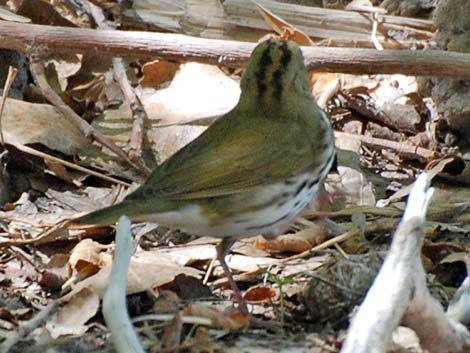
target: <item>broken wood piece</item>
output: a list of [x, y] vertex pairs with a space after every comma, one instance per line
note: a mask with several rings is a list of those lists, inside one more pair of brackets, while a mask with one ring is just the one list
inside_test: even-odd
[[443, 309], [439, 302], [431, 296], [426, 286], [425, 274], [420, 255], [426, 213], [433, 189], [429, 187], [429, 180], [426, 174], [422, 174], [417, 179], [408, 199], [408, 203], [402, 220], [393, 238], [390, 250], [371, 288], [351, 323], [346, 340], [341, 351], [342, 353], [381, 352], [386, 352], [389, 343], [394, 329], [401, 323], [413, 329], [418, 336], [423, 349], [433, 353], [454, 352], [460, 352], [470, 348], [470, 334], [463, 325], [446, 317]]

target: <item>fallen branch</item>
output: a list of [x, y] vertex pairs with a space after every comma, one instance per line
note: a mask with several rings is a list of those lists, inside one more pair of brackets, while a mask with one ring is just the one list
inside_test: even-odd
[[[0, 48], [15, 50], [31, 55], [39, 51], [44, 54], [77, 53], [95, 55], [143, 58], [160, 58], [171, 61], [180, 62], [193, 61], [223, 66], [244, 67], [256, 43], [197, 38], [183, 35], [145, 32], [82, 29], [17, 23], [0, 21]], [[424, 51], [398, 50], [386, 50], [314, 47], [303, 47], [306, 62], [310, 68], [320, 71], [349, 73], [354, 74], [392, 74], [445, 76], [463, 78], [470, 78], [470, 54], [434, 50]]]
[[426, 286], [425, 272], [421, 262], [420, 254], [421, 246], [424, 236], [423, 231], [426, 213], [433, 190], [428, 188], [429, 180], [426, 174], [422, 174], [417, 180], [413, 189], [410, 194], [404, 216], [394, 236], [390, 251], [365, 299], [351, 323], [346, 340], [341, 351], [342, 353], [385, 352], [390, 341], [393, 331], [401, 322], [415, 331], [423, 348], [431, 353], [460, 352], [470, 348], [470, 334], [463, 325], [447, 317], [440, 303], [431, 296]]

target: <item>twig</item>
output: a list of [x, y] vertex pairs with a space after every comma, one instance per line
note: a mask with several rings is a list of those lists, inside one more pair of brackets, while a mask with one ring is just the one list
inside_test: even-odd
[[335, 135], [337, 138], [346, 137], [353, 139], [359, 140], [365, 145], [377, 148], [385, 148], [390, 149], [396, 151], [399, 156], [403, 158], [414, 159], [419, 159], [424, 161], [428, 161], [434, 158], [438, 157], [438, 153], [432, 150], [417, 146], [406, 143], [402, 143], [373, 137], [364, 135], [358, 135], [335, 131]]
[[[56, 224], [51, 228], [38, 235], [36, 238], [28, 239], [20, 239], [0, 241], [0, 248], [15, 246], [36, 245], [47, 243], [56, 239], [55, 233], [64, 229], [68, 225], [70, 224], [70, 220], [65, 220]], [[67, 240], [67, 238], [61, 237], [62, 240]]]
[[314, 252], [318, 251], [323, 250], [333, 245], [344, 241], [354, 237], [360, 235], [361, 231], [358, 227], [354, 227], [345, 233], [328, 240], [308, 250], [303, 252], [281, 260], [280, 262], [285, 263], [294, 260], [306, 257]]
[[18, 143], [9, 143], [20, 151], [45, 159], [44, 160], [55, 162], [63, 165], [69, 168], [77, 170], [107, 181], [128, 187], [131, 185], [123, 181], [97, 172], [85, 167], [80, 166], [75, 164], [47, 154], [43, 152], [34, 149], [28, 146], [23, 145]]
[[[145, 122], [148, 121], [148, 117], [145, 108], [131, 86], [128, 80], [122, 58], [113, 58], [114, 79], [118, 82], [125, 97], [128, 102], [134, 118], [129, 149], [129, 157], [135, 162], [140, 161], [142, 165], [145, 165], [141, 157], [143, 147], [145, 132]], [[146, 174], [149, 175], [151, 171], [150, 169], [146, 167]]]
[[5, 82], [2, 96], [0, 100], [0, 135], [1, 143], [4, 147], [5, 146], [5, 142], [3, 133], [3, 129], [2, 120], [3, 112], [6, 100], [7, 97], [12, 84], [17, 75], [18, 71], [17, 69], [12, 67], [13, 66], [9, 66], [8, 71], [7, 77]]
[[[148, 121], [148, 116], [143, 105], [129, 82], [124, 64], [121, 57], [114, 57], [112, 61], [113, 67], [114, 79], [118, 82], [120, 89], [129, 105], [134, 119], [129, 151], [128, 155], [130, 159], [141, 166], [147, 176], [151, 173], [150, 169], [146, 167], [141, 156], [143, 147], [145, 122]], [[85, 7], [94, 20], [98, 27], [98, 28], [106, 30], [114, 30], [114, 28], [106, 22], [105, 16], [100, 8], [87, 0], [76, 0]]]
[[384, 50], [384, 49], [377, 37], [377, 33], [379, 18], [379, 14], [377, 13], [372, 13], [371, 15], [373, 23], [372, 24], [372, 28], [371, 39], [374, 44], [374, 45], [377, 50]]
[[[148, 314], [146, 315], [142, 315], [132, 320], [133, 323], [137, 323], [139, 322], [152, 320], [168, 322], [172, 320], [176, 316], [173, 314]], [[214, 322], [209, 318], [194, 316], [186, 316], [188, 315], [182, 317], [183, 324], [184, 323], [197, 325], [212, 326]]]
[[0, 353], [8, 353], [13, 346], [18, 343], [20, 339], [26, 336], [39, 326], [45, 320], [53, 314], [58, 306], [58, 302], [54, 300], [43, 309], [34, 317], [30, 320], [19, 326], [16, 332], [5, 340], [0, 347]]

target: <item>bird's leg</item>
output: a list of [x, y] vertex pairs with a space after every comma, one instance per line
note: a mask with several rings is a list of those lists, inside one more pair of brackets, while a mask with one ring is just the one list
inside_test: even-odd
[[239, 304], [240, 310], [244, 315], [248, 315], [249, 313], [245, 302], [242, 297], [239, 289], [225, 260], [225, 257], [236, 240], [235, 238], [227, 237], [222, 240], [216, 248], [217, 257], [223, 269], [229, 283], [232, 289], [234, 297]]

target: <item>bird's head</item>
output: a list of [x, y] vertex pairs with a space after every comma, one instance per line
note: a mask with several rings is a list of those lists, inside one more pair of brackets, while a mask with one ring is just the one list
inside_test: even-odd
[[274, 38], [270, 38], [257, 45], [251, 55], [250, 61], [241, 81], [241, 89], [242, 91], [240, 100], [257, 104], [262, 101], [274, 105], [292, 95], [305, 94], [310, 95], [308, 77], [301, 50], [297, 44], [293, 42]]

